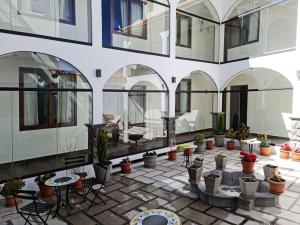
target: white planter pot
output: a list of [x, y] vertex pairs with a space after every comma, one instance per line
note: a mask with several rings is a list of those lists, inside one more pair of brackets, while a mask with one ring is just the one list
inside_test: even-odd
[[265, 180], [267, 181], [269, 177], [271, 177], [275, 174], [273, 173], [277, 173], [279, 168], [279, 167], [276, 166], [275, 168], [271, 167], [264, 166], [263, 168], [264, 172]]
[[[256, 179], [249, 177], [241, 177], [239, 178], [241, 190], [241, 196], [246, 199], [255, 199], [255, 197], [258, 187], [259, 183]], [[251, 180], [251, 182], [247, 182], [246, 178]]]

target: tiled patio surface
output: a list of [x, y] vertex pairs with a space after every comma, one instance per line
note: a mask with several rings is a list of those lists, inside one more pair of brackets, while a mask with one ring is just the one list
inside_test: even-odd
[[[181, 166], [183, 159], [180, 152], [177, 161], [168, 161], [165, 156], [159, 157], [156, 169], [147, 169], [143, 168], [143, 162], [137, 163], [133, 169], [131, 174], [125, 175], [118, 173], [112, 174], [112, 179], [106, 187], [103, 194], [106, 204], [99, 204], [93, 207], [89, 211], [83, 210], [87, 206], [76, 204], [76, 198], [73, 198], [75, 207], [70, 216], [62, 216], [57, 219], [50, 219], [48, 223], [58, 225], [63, 224], [86, 225], [98, 224], [105, 225], [116, 225], [129, 224], [130, 219], [139, 212], [147, 209], [162, 208], [172, 211], [179, 215], [183, 225], [212, 224], [220, 225], [233, 224], [244, 224], [248, 225], [263, 224], [269, 224], [292, 225], [300, 224], [300, 163], [289, 160], [280, 160], [276, 154], [271, 157], [263, 157], [259, 156], [259, 162], [256, 163], [256, 175], [259, 179], [263, 177], [262, 166], [270, 162], [280, 166], [280, 170], [287, 181], [287, 185], [285, 193], [280, 196], [279, 204], [277, 207], [263, 208], [257, 208], [251, 211], [246, 211], [239, 209], [233, 211], [217, 208], [204, 204], [197, 199], [197, 193], [191, 192], [186, 168]], [[211, 170], [215, 168], [214, 156], [221, 153], [229, 156], [228, 169], [241, 170], [239, 155], [239, 150], [231, 151], [221, 148], [217, 148], [200, 156], [205, 159], [204, 164], [204, 172]], [[0, 225], [24, 224], [24, 221], [16, 214], [14, 209], [3, 208], [3, 200], [0, 207]]]

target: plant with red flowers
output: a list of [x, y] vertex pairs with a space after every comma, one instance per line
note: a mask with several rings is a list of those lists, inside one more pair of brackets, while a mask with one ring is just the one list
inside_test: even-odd
[[284, 151], [292, 151], [292, 149], [289, 143], [285, 143], [281, 145], [281, 150]]
[[251, 154], [243, 151], [241, 152], [240, 153], [241, 157], [242, 161], [241, 159], [243, 170], [243, 172], [248, 173], [253, 173], [254, 171], [254, 166], [257, 159], [257, 156], [255, 154]]
[[292, 149], [289, 143], [285, 143], [281, 145], [280, 154], [280, 158], [283, 159], [289, 159], [290, 153], [292, 150]]

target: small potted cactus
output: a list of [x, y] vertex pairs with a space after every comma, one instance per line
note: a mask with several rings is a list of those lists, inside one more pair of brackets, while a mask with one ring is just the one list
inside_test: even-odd
[[241, 177], [239, 178], [241, 190], [241, 197], [245, 198], [246, 199], [255, 199], [255, 195], [257, 191], [259, 183], [257, 180], [251, 177]]
[[203, 134], [198, 134], [195, 138], [195, 145], [197, 145], [197, 149], [196, 149], [195, 153], [204, 153], [205, 149], [205, 138]]
[[171, 149], [168, 153], [168, 160], [173, 161], [177, 160], [176, 159], [177, 153], [175, 149]]
[[121, 169], [121, 173], [122, 173], [126, 174], [131, 172], [131, 162], [129, 158], [129, 157], [122, 159], [122, 161], [120, 163]]
[[292, 151], [291, 157], [292, 155], [292, 160], [295, 161], [300, 161], [300, 147], [297, 147], [295, 151], [293, 153]]
[[217, 155], [215, 158], [216, 165], [216, 169], [218, 169], [222, 170], [226, 169], [226, 167], [228, 159], [225, 155]]
[[291, 151], [292, 151], [292, 149], [289, 143], [286, 143], [281, 145], [280, 154], [280, 158], [283, 159], [289, 159]]
[[231, 140], [227, 141], [227, 149], [230, 150], [234, 150], [235, 148], [235, 142], [234, 138], [236, 137], [236, 133], [238, 133], [231, 128], [228, 132], [227, 134], [230, 139]]
[[271, 145], [270, 147], [268, 136], [265, 134], [263, 134], [260, 139], [261, 142], [260, 147], [260, 154], [264, 156], [269, 156], [271, 153]]
[[222, 180], [222, 176], [217, 174], [212, 174], [212, 173], [205, 176], [204, 177], [205, 184], [206, 190], [207, 193], [212, 194], [218, 193], [220, 189], [220, 185]]
[[270, 191], [271, 193], [279, 195], [283, 193], [285, 189], [286, 181], [286, 180], [281, 177], [280, 172], [278, 172], [273, 175], [273, 176], [268, 178], [270, 189]]
[[246, 152], [241, 151], [243, 152], [240, 152], [241, 157], [241, 161], [243, 169], [243, 172], [246, 173], [252, 173], [254, 172], [254, 168], [257, 157], [255, 154], [251, 154]]
[[271, 177], [272, 177], [272, 175], [278, 172], [279, 167], [274, 165], [268, 164], [264, 166], [263, 169], [266, 182], [267, 180], [268, 182], [268, 178]]

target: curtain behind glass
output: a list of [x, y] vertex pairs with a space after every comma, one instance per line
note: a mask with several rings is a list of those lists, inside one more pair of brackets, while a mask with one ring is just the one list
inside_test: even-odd
[[130, 5], [131, 9], [131, 30], [131, 34], [141, 36], [143, 35], [143, 3], [142, 1], [132, 0], [131, 1]]

